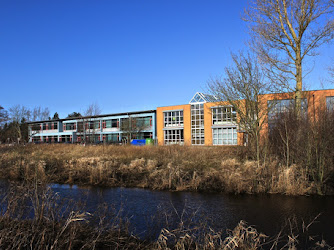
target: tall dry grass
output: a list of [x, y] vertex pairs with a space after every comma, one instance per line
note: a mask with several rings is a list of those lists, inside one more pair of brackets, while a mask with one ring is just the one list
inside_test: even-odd
[[61, 199], [58, 195], [47, 188], [36, 185], [17, 185], [17, 183], [12, 183], [8, 190], [1, 190], [2, 195], [0, 205], [1, 210], [0, 217], [0, 249], [83, 249], [141, 249], [149, 244], [133, 236], [127, 229], [127, 224], [115, 215], [108, 214], [108, 221], [106, 218], [107, 214], [103, 212], [92, 214], [83, 211], [80, 203]]
[[175, 146], [142, 146], [144, 147], [103, 145], [95, 146], [65, 145], [53, 144], [49, 145], [34, 145], [11, 147], [0, 146], [0, 178], [26, 182], [49, 183], [53, 182], [85, 185], [137, 187], [161, 190], [220, 192], [233, 193], [279, 193], [293, 195], [300, 195], [317, 193], [317, 187], [314, 182], [300, 165], [296, 164], [287, 166], [281, 163], [275, 155], [259, 165], [248, 157], [246, 147], [197, 147]]
[[[286, 166], [283, 171], [279, 181], [296, 183], [302, 186], [302, 189], [315, 189], [318, 194], [334, 193], [334, 152], [333, 148], [334, 144], [334, 112], [330, 112], [326, 110], [320, 110], [314, 111], [317, 115], [314, 117], [302, 117], [299, 120], [293, 110], [285, 114], [281, 114], [275, 125], [272, 129], [269, 135], [269, 151], [272, 158], [275, 157], [281, 164]], [[288, 189], [294, 194], [294, 185], [289, 185]], [[306, 182], [312, 183], [312, 186], [303, 185]]]

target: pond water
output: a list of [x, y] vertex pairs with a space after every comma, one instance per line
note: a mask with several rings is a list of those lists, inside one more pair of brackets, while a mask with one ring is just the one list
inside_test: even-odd
[[330, 245], [334, 245], [334, 197], [321, 197], [317, 196], [309, 197], [291, 197], [280, 195], [235, 195], [182, 192], [154, 191], [144, 189], [128, 188], [101, 188], [91, 187], [87, 188], [75, 186], [52, 184], [50, 186], [53, 191], [58, 193], [61, 197], [83, 202], [87, 211], [92, 212], [96, 211], [99, 205], [104, 204], [112, 205], [121, 215], [128, 218], [130, 222], [130, 230], [135, 234], [144, 238], [150, 236], [159, 234], [161, 228], [168, 226], [171, 230], [181, 221], [191, 220], [192, 225], [204, 223], [216, 230], [222, 230], [233, 229], [241, 219], [247, 221], [249, 225], [254, 225], [257, 230], [271, 236], [276, 235], [289, 218], [295, 217], [300, 223], [303, 221], [307, 224], [320, 214], [310, 228], [310, 235], [315, 235], [326, 240]]

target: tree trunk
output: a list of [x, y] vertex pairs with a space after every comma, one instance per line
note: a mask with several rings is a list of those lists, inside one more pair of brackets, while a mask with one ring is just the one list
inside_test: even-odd
[[260, 166], [260, 145], [259, 134], [257, 130], [256, 132], [256, 149], [257, 165], [259, 169]]
[[295, 100], [295, 109], [298, 120], [301, 116], [301, 108], [302, 90], [302, 64], [301, 60], [300, 49], [297, 53], [296, 64], [295, 62], [296, 68], [296, 81]]

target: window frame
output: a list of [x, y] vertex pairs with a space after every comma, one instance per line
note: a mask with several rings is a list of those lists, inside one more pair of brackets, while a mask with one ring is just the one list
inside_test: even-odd
[[333, 112], [334, 110], [334, 96], [326, 96], [326, 108], [328, 112]]
[[168, 111], [164, 111], [163, 113], [164, 119], [163, 118], [165, 128], [174, 127], [184, 127], [184, 114], [183, 110], [172, 110]]
[[[280, 119], [280, 115], [284, 114], [294, 109], [295, 103], [295, 99], [279, 99], [275, 100], [268, 100], [267, 103], [268, 107], [273, 104], [270, 103], [276, 102], [273, 107], [269, 108], [267, 119], [268, 117], [268, 122], [269, 130], [271, 130], [275, 124], [278, 119]], [[302, 117], [307, 118], [308, 114], [308, 102], [307, 98], [302, 98], [301, 101], [301, 107], [302, 111], [301, 113]], [[284, 102], [289, 102], [288, 105], [285, 105]], [[275, 106], [279, 105], [278, 106], [278, 107]]]
[[227, 124], [236, 124], [237, 122], [237, 113], [234, 107], [232, 106], [215, 106], [217, 107], [212, 107], [211, 109], [212, 117], [211, 115], [212, 120], [212, 124], [213, 126], [217, 126]]
[[192, 103], [191, 106], [191, 141], [192, 145], [204, 145], [205, 143], [204, 121], [204, 103]]
[[[238, 145], [238, 136], [237, 127], [219, 127], [215, 128], [212, 128], [212, 142], [214, 146], [225, 145], [223, 146], [230, 145]], [[224, 135], [226, 135], [226, 138], [224, 138]], [[221, 142], [221, 143], [218, 142], [222, 141]]]
[[164, 145], [172, 145], [176, 144], [183, 145], [184, 143], [184, 130], [182, 129], [166, 129], [168, 130], [164, 130]]

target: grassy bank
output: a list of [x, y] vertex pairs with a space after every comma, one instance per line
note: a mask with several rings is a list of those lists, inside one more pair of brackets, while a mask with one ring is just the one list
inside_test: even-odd
[[[226, 193], [279, 193], [293, 195], [315, 194], [318, 189], [317, 183], [313, 182], [303, 167], [296, 165], [285, 166], [273, 158], [269, 158], [258, 167], [256, 162], [248, 159], [245, 147], [194, 147], [172, 146], [162, 147], [105, 146], [55, 145], [33, 145], [13, 147], [0, 146], [0, 178], [30, 182], [63, 183], [87, 185], [137, 187], [161, 190], [225, 192]], [[331, 193], [331, 187], [324, 186], [322, 190], [328, 190], [327, 194]]]
[[19, 185], [13, 182], [9, 186], [1, 189], [0, 212], [0, 249], [179, 249], [296, 249], [300, 247], [304, 249], [331, 249], [321, 237], [308, 237], [308, 228], [312, 225], [289, 220], [289, 227], [286, 233], [282, 231], [277, 236], [268, 236], [259, 232], [253, 227], [242, 221], [232, 230], [228, 230], [227, 234], [221, 231], [215, 231], [204, 223], [192, 223], [185, 218], [181, 219], [174, 228], [162, 228], [158, 236], [150, 239], [141, 239], [129, 232], [129, 222], [113, 209], [112, 204], [106, 205], [90, 213], [84, 211], [84, 206], [78, 202], [63, 199], [46, 187], [33, 185]]

